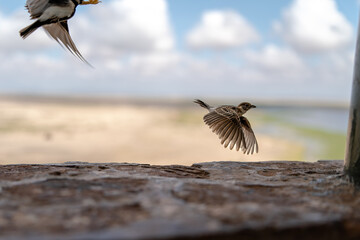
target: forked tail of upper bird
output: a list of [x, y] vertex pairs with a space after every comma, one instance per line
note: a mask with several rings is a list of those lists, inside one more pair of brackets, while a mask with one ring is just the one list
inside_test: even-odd
[[34, 23], [20, 30], [20, 36], [24, 39], [26, 38], [32, 33], [36, 30], [43, 25], [40, 21], [35, 21]]

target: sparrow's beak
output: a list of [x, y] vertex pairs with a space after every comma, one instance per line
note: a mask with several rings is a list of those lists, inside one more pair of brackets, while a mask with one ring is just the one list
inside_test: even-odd
[[256, 108], [256, 106], [255, 105], [251, 105], [251, 108]]

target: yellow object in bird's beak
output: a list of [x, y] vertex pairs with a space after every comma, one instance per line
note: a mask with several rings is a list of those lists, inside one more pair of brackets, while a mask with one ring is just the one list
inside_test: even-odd
[[102, 2], [98, 0], [87, 0], [89, 1], [84, 1], [80, 4], [82, 5], [97, 4]]

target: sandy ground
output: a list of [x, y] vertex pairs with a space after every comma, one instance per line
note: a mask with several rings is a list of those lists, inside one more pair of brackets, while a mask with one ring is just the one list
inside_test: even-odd
[[[205, 110], [196, 107], [184, 108], [179, 107], [175, 108], [168, 107], [115, 104], [103, 104], [97, 105], [77, 103], [48, 103], [0, 100], [0, 164], [37, 163], [59, 163], [71, 161], [96, 162], [116, 162], [190, 165], [194, 163], [213, 161], [248, 161], [281, 160], [289, 159], [292, 151], [296, 150], [294, 143], [264, 135], [257, 134], [260, 150], [259, 154], [245, 155], [240, 152], [232, 151], [221, 146], [219, 140], [201, 120]], [[256, 131], [256, 125], [256, 120], [253, 126]]]

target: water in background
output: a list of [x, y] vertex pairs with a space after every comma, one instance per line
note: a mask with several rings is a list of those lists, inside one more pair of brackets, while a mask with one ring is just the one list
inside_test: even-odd
[[282, 119], [283, 121], [287, 121], [292, 123], [306, 127], [322, 129], [322, 130], [340, 133], [346, 134], [349, 114], [347, 108], [337, 108], [323, 107], [325, 108], [318, 107], [314, 108], [304, 107], [268, 107], [264, 109], [264, 113], [270, 114], [277, 117]]
[[265, 117], [260, 127], [257, 129], [260, 133], [285, 139], [301, 146], [301, 150], [295, 150], [300, 148], [294, 144], [294, 155], [289, 158], [311, 161], [315, 161], [321, 159], [343, 159], [345, 154], [346, 136], [348, 120], [348, 109], [336, 107], [316, 107], [282, 106], [280, 107], [268, 107], [261, 109]]

